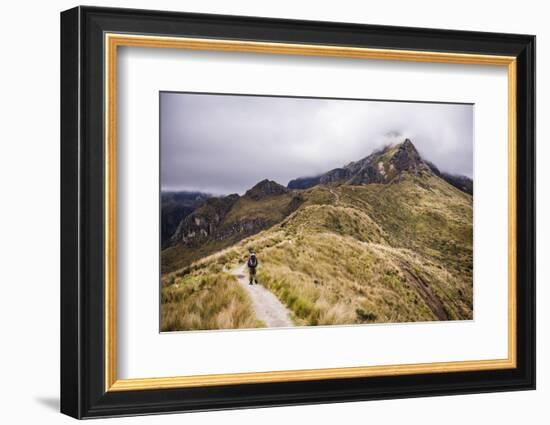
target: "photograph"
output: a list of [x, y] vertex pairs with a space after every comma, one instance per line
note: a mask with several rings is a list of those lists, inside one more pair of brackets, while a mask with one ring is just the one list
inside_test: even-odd
[[171, 92], [160, 92], [160, 227], [161, 231], [160, 332], [206, 330], [446, 321], [473, 320], [473, 178], [474, 108], [473, 104]]

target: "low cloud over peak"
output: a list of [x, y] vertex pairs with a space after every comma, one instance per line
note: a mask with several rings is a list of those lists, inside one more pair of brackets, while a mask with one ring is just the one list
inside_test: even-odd
[[256, 96], [212, 95], [170, 92], [161, 94], [161, 185], [164, 190], [195, 190], [217, 194], [243, 193], [261, 180], [270, 179], [284, 185], [291, 179], [302, 176], [313, 176], [362, 158], [389, 144], [399, 143], [407, 138], [411, 139], [421, 155], [444, 171], [471, 177], [473, 173], [473, 109], [472, 105], [297, 98]]

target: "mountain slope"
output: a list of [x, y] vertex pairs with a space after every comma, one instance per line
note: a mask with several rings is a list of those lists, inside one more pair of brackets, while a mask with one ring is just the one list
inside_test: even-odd
[[448, 183], [460, 190], [473, 196], [473, 180], [466, 176], [452, 174], [440, 171], [436, 165], [428, 161], [425, 161], [432, 171], [435, 174], [444, 180]]
[[[315, 205], [302, 209], [279, 225], [270, 230], [284, 240], [279, 246], [261, 249], [258, 254], [263, 266], [260, 276], [264, 283], [285, 300], [304, 324], [320, 324], [462, 319], [472, 319], [472, 200], [436, 177], [417, 178], [413, 177], [392, 185], [372, 185], [356, 187], [342, 186], [330, 190], [340, 198], [330, 205]], [[252, 237], [247, 243], [254, 245], [259, 242]]]
[[243, 197], [235, 194], [224, 197], [208, 199], [204, 204], [182, 220], [170, 240], [170, 246], [162, 251], [162, 272], [166, 273], [186, 265], [204, 256], [235, 243], [242, 239], [269, 227], [279, 222], [299, 207], [303, 200], [300, 195], [295, 194], [284, 187], [272, 181], [263, 180], [248, 191]]
[[181, 191], [179, 192], [161, 192], [161, 242], [163, 247], [165, 247], [182, 220], [205, 202], [211, 196], [200, 192], [189, 192]]
[[[293, 322], [298, 325], [315, 325], [473, 319], [472, 250], [472, 196], [454, 187], [439, 176], [416, 154], [414, 147], [402, 144], [369, 156], [370, 160], [351, 163], [340, 173], [328, 172], [326, 182], [298, 192], [301, 199], [298, 206], [279, 222], [220, 251], [187, 265], [176, 272], [163, 276], [163, 291], [170, 291], [186, 282], [192, 282], [200, 276], [231, 269], [244, 261], [248, 247], [255, 247], [260, 263], [258, 273], [261, 284], [273, 292], [291, 311]], [[283, 196], [296, 196], [287, 191]]]

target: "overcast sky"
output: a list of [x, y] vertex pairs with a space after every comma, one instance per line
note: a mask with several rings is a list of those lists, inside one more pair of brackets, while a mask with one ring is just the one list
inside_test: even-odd
[[473, 177], [473, 106], [469, 105], [295, 98], [174, 93], [162, 92], [161, 97], [161, 186], [163, 190], [195, 190], [215, 194], [243, 193], [259, 181], [268, 178], [284, 185], [293, 178], [317, 175], [369, 155], [374, 149], [409, 138], [424, 158], [433, 162], [443, 171]]

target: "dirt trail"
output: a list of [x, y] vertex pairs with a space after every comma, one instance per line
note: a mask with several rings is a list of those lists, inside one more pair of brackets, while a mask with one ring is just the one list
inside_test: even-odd
[[335, 203], [338, 204], [340, 202], [340, 198], [339, 194], [335, 192], [331, 187], [329, 190], [331, 194], [335, 197]]
[[268, 327], [293, 327], [294, 325], [291, 320], [288, 309], [279, 301], [275, 295], [260, 284], [249, 285], [248, 276], [248, 271], [245, 270], [246, 264], [232, 270], [231, 272], [237, 279], [241, 287], [246, 291], [252, 302], [254, 310], [258, 319], [262, 321]]
[[431, 288], [418, 274], [414, 273], [411, 269], [405, 262], [401, 262], [402, 270], [412, 278], [412, 283], [416, 290], [439, 320], [449, 320], [450, 318], [441, 300], [434, 292]]

